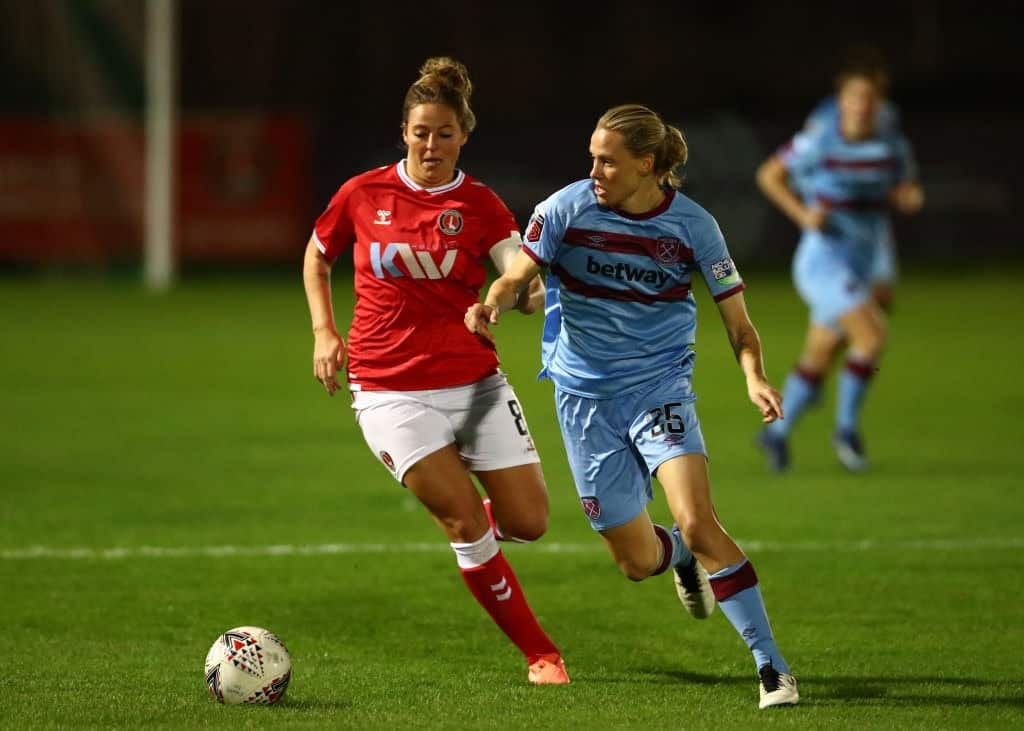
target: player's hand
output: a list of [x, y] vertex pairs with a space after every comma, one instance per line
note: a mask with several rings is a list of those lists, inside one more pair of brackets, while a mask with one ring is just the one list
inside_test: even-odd
[[495, 343], [495, 339], [490, 330], [490, 326], [498, 324], [499, 316], [498, 308], [488, 305], [479, 303], [475, 303], [468, 308], [464, 318], [465, 325], [469, 331], [482, 337], [491, 343]]
[[344, 364], [346, 353], [345, 343], [339, 334], [332, 329], [320, 329], [315, 332], [315, 339], [313, 363], [314, 367], [314, 376], [325, 388], [330, 397], [341, 388], [337, 379], [337, 372], [341, 370]]
[[767, 424], [784, 417], [781, 394], [764, 379], [747, 379], [748, 395], [751, 401], [761, 412], [763, 423]]
[[912, 181], [904, 181], [893, 188], [889, 194], [889, 201], [898, 212], [910, 215], [915, 214], [922, 208], [924, 201], [924, 192], [920, 185]]
[[816, 205], [805, 209], [801, 228], [813, 230], [822, 230], [828, 217], [828, 212], [826, 208]]

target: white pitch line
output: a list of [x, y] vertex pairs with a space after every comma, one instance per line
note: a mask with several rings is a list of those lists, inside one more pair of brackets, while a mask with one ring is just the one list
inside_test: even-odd
[[[82, 547], [62, 548], [37, 545], [24, 548], [0, 549], [0, 560], [12, 561], [38, 559], [53, 559], [60, 560], [211, 557], [292, 556], [355, 554], [443, 553], [452, 550], [445, 542], [431, 543], [338, 543], [303, 545], [255, 545], [185, 546], [169, 547], [147, 546], [99, 548]], [[744, 550], [753, 553], [825, 552], [838, 553], [877, 551], [927, 551], [1008, 550], [1024, 549], [1024, 536], [999, 538], [953, 539], [914, 539], [898, 540], [866, 539], [855, 541], [820, 541], [786, 542], [757, 540], [739, 541]], [[603, 546], [596, 541], [588, 543], [538, 543], [523, 549], [543, 553], [581, 553], [604, 552]]]

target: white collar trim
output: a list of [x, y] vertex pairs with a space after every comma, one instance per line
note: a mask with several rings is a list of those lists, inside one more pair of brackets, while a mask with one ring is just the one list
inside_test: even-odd
[[434, 194], [446, 192], [456, 189], [462, 184], [465, 178], [465, 173], [461, 170], [456, 170], [456, 175], [453, 181], [439, 186], [425, 188], [413, 181], [406, 171], [405, 167], [406, 159], [402, 159], [396, 165], [396, 169], [399, 177], [406, 186], [415, 191], [423, 190], [430, 194]]

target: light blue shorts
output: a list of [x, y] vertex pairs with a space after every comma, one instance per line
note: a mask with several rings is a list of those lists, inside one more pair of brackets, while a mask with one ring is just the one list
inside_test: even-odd
[[840, 252], [832, 251], [822, 238], [809, 239], [806, 233], [797, 250], [793, 264], [793, 278], [797, 291], [810, 309], [810, 318], [813, 323], [835, 330], [839, 330], [839, 318], [868, 301], [871, 296], [868, 278], [859, 273]]
[[886, 225], [876, 243], [871, 265], [870, 280], [872, 284], [881, 283], [894, 283], [898, 277], [898, 264], [895, 241], [891, 225]]
[[652, 498], [651, 476], [661, 464], [674, 457], [687, 454], [707, 454], [695, 408], [689, 371], [678, 370], [670, 376], [645, 388], [610, 399], [593, 399], [572, 394], [555, 388], [556, 409], [570, 466], [583, 509], [595, 530], [603, 530], [625, 524], [640, 514]]

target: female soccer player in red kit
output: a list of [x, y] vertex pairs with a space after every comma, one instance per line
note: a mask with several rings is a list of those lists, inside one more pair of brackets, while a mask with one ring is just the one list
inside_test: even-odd
[[[405, 96], [401, 129], [408, 156], [402, 161], [360, 174], [343, 184], [316, 223], [304, 257], [304, 282], [315, 336], [314, 375], [332, 396], [340, 387], [336, 375], [346, 361], [346, 344], [336, 330], [331, 300], [330, 271], [335, 258], [345, 249], [353, 248], [357, 302], [349, 336], [347, 374], [357, 421], [371, 450], [396, 479], [421, 501], [447, 536], [470, 592], [526, 657], [532, 684], [563, 684], [569, 682], [559, 650], [540, 627], [496, 541], [500, 538], [527, 541], [539, 538], [547, 528], [548, 497], [538, 458], [517, 398], [500, 369], [495, 349], [465, 329], [462, 314], [477, 300], [485, 278], [484, 259], [489, 256], [502, 273], [522, 244], [513, 216], [493, 191], [455, 167], [461, 150], [476, 123], [469, 102], [471, 84], [464, 65], [448, 58], [428, 58]], [[543, 285], [538, 278], [520, 296], [517, 307], [527, 315], [543, 306]], [[473, 472], [490, 499], [482, 501], [469, 473]]]

